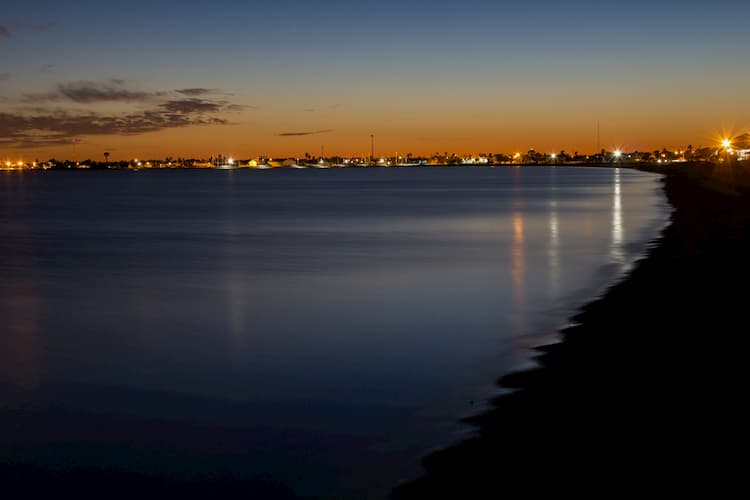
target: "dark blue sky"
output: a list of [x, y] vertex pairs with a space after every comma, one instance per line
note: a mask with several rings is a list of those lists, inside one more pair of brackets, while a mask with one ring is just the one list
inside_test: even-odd
[[[68, 2], [6, 0], [0, 16], [0, 99], [16, 118], [61, 111], [111, 116], [143, 110], [155, 103], [118, 100], [80, 103], [53, 98], [30, 109], [28, 94], [52, 93], [61, 84], [84, 81], [103, 86], [115, 78], [121, 90], [166, 95], [176, 89], [199, 88], [216, 91], [205, 99], [245, 107], [221, 118], [213, 129], [205, 116], [196, 121], [207, 140], [191, 144], [203, 149], [221, 138], [223, 149], [237, 142], [238, 154], [309, 148], [321, 138], [283, 133], [331, 130], [325, 142], [350, 153], [350, 141], [376, 131], [386, 147], [403, 148], [418, 141], [425, 149], [526, 148], [531, 141], [543, 148], [584, 148], [590, 145], [591, 123], [602, 122], [607, 141], [627, 146], [658, 147], [680, 141], [708, 141], [715, 128], [746, 128], [749, 108], [747, 92], [750, 2], [605, 1], [531, 2], [446, 1], [376, 2], [278, 0], [193, 2], [188, 1]], [[156, 137], [101, 130], [91, 144], [121, 143], [128, 148], [158, 149]], [[182, 123], [177, 127], [165, 126], [160, 140], [171, 145], [182, 135], [196, 132]], [[25, 146], [18, 141], [0, 146], [0, 151]]]

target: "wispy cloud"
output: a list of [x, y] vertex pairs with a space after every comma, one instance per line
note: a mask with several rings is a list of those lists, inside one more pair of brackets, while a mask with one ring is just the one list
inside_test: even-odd
[[178, 111], [159, 108], [125, 115], [112, 115], [91, 113], [80, 114], [63, 111], [58, 111], [46, 114], [26, 115], [15, 113], [0, 113], [0, 144], [16, 147], [31, 147], [52, 144], [56, 145], [68, 143], [77, 136], [102, 135], [134, 135], [162, 130], [196, 125], [227, 124], [227, 119], [202, 111]]
[[[108, 135], [135, 135], [167, 129], [199, 125], [221, 125], [230, 123], [225, 115], [242, 110], [244, 106], [221, 99], [190, 97], [177, 97], [176, 91], [148, 92], [127, 88], [126, 81], [113, 79], [103, 82], [84, 81], [60, 84], [52, 92], [40, 94], [27, 94], [19, 102], [33, 105], [17, 106], [11, 111], [0, 112], [0, 146], [9, 146], [19, 148], [69, 144], [83, 136]], [[106, 102], [117, 102], [137, 104], [140, 109], [119, 114], [101, 111], [96, 107], [83, 111], [60, 108], [60, 104], [66, 102], [88, 105]]]
[[286, 132], [278, 133], [277, 136], [283, 137], [302, 136], [322, 134], [329, 133], [335, 131], [332, 129], [325, 129], [321, 130], [314, 131], [294, 132]]
[[0, 73], [0, 81], [8, 80], [10, 77], [10, 73], [8, 72], [2, 72], [4, 73]]
[[213, 94], [217, 92], [215, 89], [199, 88], [187, 88], [183, 89], [178, 89], [174, 91], [187, 96], [200, 96], [209, 94]]
[[0, 37], [8, 37], [10, 36], [10, 32], [6, 26], [2, 25], [0, 25]]
[[165, 94], [160, 92], [152, 93], [143, 91], [126, 89], [124, 80], [112, 79], [105, 82], [82, 81], [59, 84], [55, 90], [47, 93], [25, 94], [23, 98], [24, 102], [57, 101], [67, 100], [78, 103], [87, 104], [99, 102], [112, 102], [117, 101], [124, 102], [145, 101]]
[[[152, 102], [171, 97], [185, 96], [191, 98], [173, 101], [179, 105], [190, 105], [190, 103], [208, 108], [213, 103], [224, 105], [227, 101], [200, 101], [197, 97], [208, 96], [226, 96], [231, 95], [216, 89], [198, 88], [176, 89], [172, 91], [161, 91], [151, 92], [130, 88], [126, 80], [113, 78], [102, 82], [88, 81], [71, 82], [58, 84], [54, 91], [42, 93], [23, 94], [22, 101], [27, 103], [54, 102], [68, 101], [81, 104], [92, 104], [102, 102]], [[42, 71], [50, 69], [55, 65], [47, 65], [42, 67]]]

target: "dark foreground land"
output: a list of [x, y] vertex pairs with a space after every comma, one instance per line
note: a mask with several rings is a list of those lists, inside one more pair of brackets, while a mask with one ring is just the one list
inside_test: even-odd
[[561, 343], [540, 348], [539, 368], [503, 377], [500, 385], [518, 390], [495, 400], [490, 411], [469, 421], [477, 426], [477, 437], [425, 458], [425, 476], [396, 490], [396, 498], [499, 498], [521, 488], [528, 493], [543, 491], [593, 493], [606, 498], [620, 492], [642, 495], [664, 492], [709, 492], [713, 497], [723, 489], [746, 491], [747, 438], [748, 360], [744, 347], [750, 311], [747, 289], [750, 284], [750, 167], [697, 165], [664, 169], [664, 189], [674, 210], [670, 224], [627, 278], [609, 289], [603, 297], [583, 308], [563, 334]]
[[[396, 498], [514, 498], [519, 487], [529, 495], [540, 492], [592, 493], [605, 498], [624, 492], [641, 495], [683, 491], [716, 495], [723, 489], [739, 486], [745, 491], [747, 444], [747, 364], [744, 339], [748, 332], [750, 269], [750, 177], [737, 168], [697, 166], [670, 167], [665, 178], [665, 192], [675, 209], [671, 223], [630, 274], [598, 300], [586, 306], [562, 334], [562, 342], [540, 349], [539, 368], [503, 377], [501, 385], [518, 390], [495, 400], [490, 411], [470, 420], [477, 426], [477, 437], [426, 457], [424, 477], [396, 488]], [[263, 481], [177, 482], [108, 471], [84, 470], [59, 473], [22, 465], [0, 465], [0, 484], [5, 491], [15, 495], [77, 493], [76, 497], [176, 497], [290, 498], [294, 496], [282, 486]]]

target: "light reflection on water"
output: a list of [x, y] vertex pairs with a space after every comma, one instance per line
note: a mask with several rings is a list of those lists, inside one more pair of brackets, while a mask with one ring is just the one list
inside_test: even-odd
[[559, 247], [560, 243], [558, 209], [557, 200], [550, 200], [549, 228], [550, 236], [548, 256], [549, 268], [549, 290], [551, 296], [557, 296], [560, 292], [560, 264]]
[[626, 256], [623, 248], [624, 236], [622, 205], [621, 180], [621, 173], [619, 167], [614, 170], [614, 186], [612, 216], [612, 226], [611, 257], [612, 261], [620, 265], [625, 265], [626, 261]]
[[[568, 312], [624, 269], [634, 256], [627, 249], [652, 238], [668, 215], [654, 176], [630, 170], [551, 168], [402, 169], [265, 171], [16, 173], [0, 177], [0, 276], [0, 342], [0, 397], [6, 410], [51, 408], [74, 412], [117, 415], [125, 419], [112, 435], [124, 434], [136, 445], [125, 450], [91, 438], [86, 452], [61, 445], [53, 452], [73, 462], [184, 472], [267, 473], [304, 493], [384, 491], [398, 479], [416, 472], [418, 457], [427, 449], [453, 440], [457, 417], [477, 409], [471, 402], [486, 399], [497, 376], [528, 362], [527, 348], [545, 339]], [[198, 423], [208, 444], [197, 445], [190, 437], [156, 439], [147, 435], [142, 422], [168, 421], [171, 428]], [[43, 454], [27, 442], [12, 442], [15, 458], [32, 461]], [[194, 459], [182, 460], [176, 451], [189, 445], [197, 448]], [[231, 443], [215, 438], [220, 429], [233, 429]], [[148, 455], [172, 456], [149, 465]]]

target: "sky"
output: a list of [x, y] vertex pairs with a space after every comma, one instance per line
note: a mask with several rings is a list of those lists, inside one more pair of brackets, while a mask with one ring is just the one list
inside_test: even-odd
[[37, 158], [102, 159], [106, 150], [111, 159], [226, 156], [241, 158], [329, 154], [368, 155], [373, 133], [376, 155], [527, 151], [596, 151], [598, 122], [601, 147], [646, 150], [715, 144], [719, 134], [750, 131], [749, 1], [533, 0], [521, 2], [466, 0], [303, 1], [299, 0], [131, 1], [126, 2], [5, 0], [0, 15], [0, 158]]

